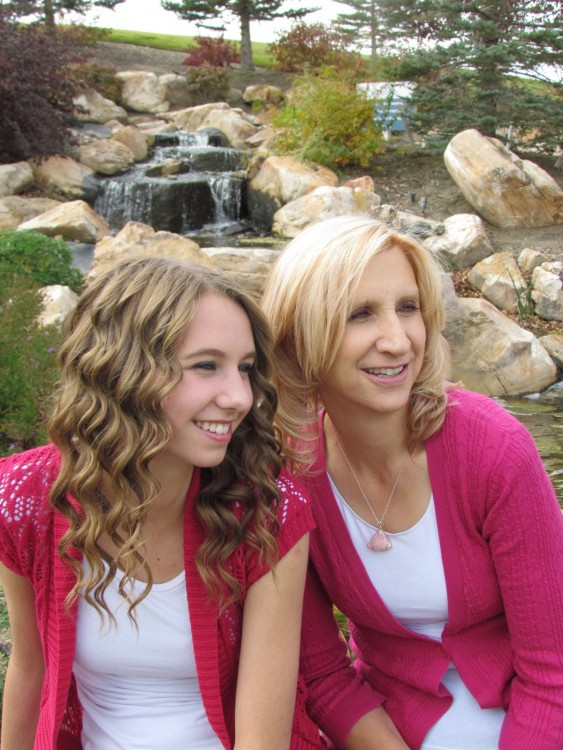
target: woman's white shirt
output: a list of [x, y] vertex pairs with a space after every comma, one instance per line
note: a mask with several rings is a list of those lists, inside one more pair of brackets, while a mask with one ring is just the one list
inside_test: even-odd
[[[404, 627], [439, 642], [448, 617], [447, 592], [433, 496], [422, 518], [411, 529], [388, 535], [392, 547], [384, 552], [374, 552], [366, 547], [376, 528], [365, 521], [350, 508], [329, 476], [333, 492], [354, 545], [374, 587], [390, 612]], [[450, 663], [442, 682], [454, 698], [451, 708], [431, 729], [423, 742], [421, 750], [496, 750], [505, 712], [501, 709], [482, 709], [466, 687], [454, 665]]]
[[[77, 636], [73, 670], [83, 711], [82, 747], [86, 750], [155, 750], [158, 746], [170, 750], [221, 750], [222, 745], [207, 719], [198, 684], [186, 592], [185, 576], [183, 572], [168, 583], [154, 584], [148, 596], [135, 607], [137, 628], [128, 616], [128, 604], [118, 592], [120, 572], [105, 592], [105, 599], [116, 620], [116, 625], [109, 624], [107, 616], [102, 621], [97, 611], [81, 597], [78, 606]], [[145, 587], [136, 581], [132, 586], [137, 593]], [[83, 561], [84, 572], [88, 574], [88, 564]]]

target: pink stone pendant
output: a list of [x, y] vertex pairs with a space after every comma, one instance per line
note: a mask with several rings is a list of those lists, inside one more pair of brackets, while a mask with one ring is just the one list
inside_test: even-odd
[[381, 529], [377, 529], [373, 535], [368, 542], [367, 546], [370, 550], [375, 551], [385, 551], [391, 548], [391, 543], [389, 539], [386, 535]]

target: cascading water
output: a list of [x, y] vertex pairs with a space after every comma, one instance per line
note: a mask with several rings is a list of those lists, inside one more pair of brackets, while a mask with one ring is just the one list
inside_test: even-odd
[[224, 137], [219, 131], [205, 130], [196, 133], [182, 132], [158, 134], [149, 160], [138, 164], [124, 174], [100, 180], [100, 191], [94, 206], [95, 210], [108, 221], [112, 231], [118, 231], [129, 221], [137, 221], [150, 225], [156, 230], [165, 230], [189, 236], [204, 231], [214, 234], [231, 234], [248, 229], [243, 223], [247, 216], [246, 199], [245, 152], [224, 146]]

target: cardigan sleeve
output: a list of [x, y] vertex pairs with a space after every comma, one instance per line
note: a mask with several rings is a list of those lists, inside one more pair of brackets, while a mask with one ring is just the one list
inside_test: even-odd
[[338, 747], [342, 746], [354, 725], [364, 715], [382, 704], [385, 699], [363, 680], [351, 664], [346, 643], [340, 631], [334, 615], [333, 606], [312, 564], [310, 562], [306, 581], [302, 628], [300, 670], [306, 681], [308, 693], [307, 709], [311, 717], [328, 738]]
[[[303, 536], [314, 528], [314, 524], [309, 497], [295, 481], [288, 472], [282, 471], [277, 479], [277, 484], [280, 491], [280, 500], [277, 511], [278, 520], [280, 527], [277, 539], [280, 560]], [[247, 587], [251, 585], [268, 571], [268, 567], [265, 561], [260, 559], [254, 551], [248, 555], [246, 562]]]
[[531, 436], [518, 422], [505, 432], [496, 452], [496, 459], [489, 475], [489, 489], [482, 532], [489, 545], [502, 596], [512, 649], [515, 674], [510, 686], [509, 706], [500, 737], [499, 750], [557, 750], [563, 746], [563, 518], [552, 486]]

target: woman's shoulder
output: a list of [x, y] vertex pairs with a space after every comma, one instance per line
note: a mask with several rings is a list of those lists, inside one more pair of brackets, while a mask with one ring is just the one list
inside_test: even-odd
[[491, 397], [472, 391], [456, 388], [448, 391], [448, 405], [444, 425], [446, 429], [460, 428], [465, 430], [471, 425], [499, 432], [525, 431], [525, 427], [500, 403]]

